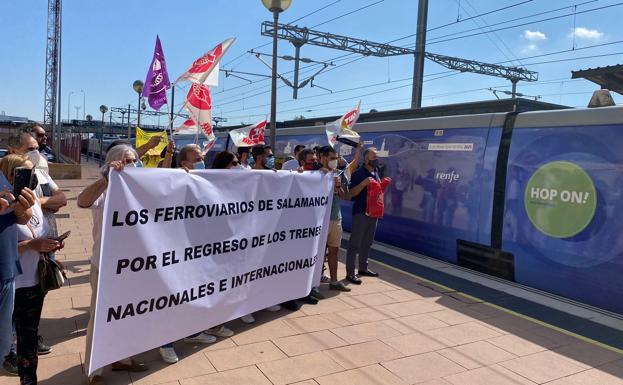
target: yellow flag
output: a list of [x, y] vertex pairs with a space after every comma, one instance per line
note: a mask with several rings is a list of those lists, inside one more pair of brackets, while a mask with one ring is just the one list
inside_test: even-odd
[[136, 149], [145, 144], [153, 137], [161, 136], [161, 140], [159, 144], [155, 147], [149, 150], [141, 159], [144, 167], [148, 167], [152, 168], [156, 168], [161, 159], [160, 155], [163, 150], [168, 144], [168, 137], [166, 131], [148, 132], [136, 127]]

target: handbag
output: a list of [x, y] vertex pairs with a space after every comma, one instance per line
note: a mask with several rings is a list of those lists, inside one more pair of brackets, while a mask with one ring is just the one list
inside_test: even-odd
[[38, 263], [38, 272], [41, 289], [45, 292], [52, 290], [58, 289], [62, 287], [67, 277], [64, 270], [64, 266], [59, 262], [50, 258], [48, 253], [41, 253], [41, 257]]
[[[64, 283], [67, 278], [64, 267], [62, 264], [54, 259], [50, 258], [50, 253], [40, 253], [40, 259], [37, 266], [38, 275], [41, 289], [44, 293], [53, 290], [58, 289], [63, 286]], [[26, 224], [34, 238], [36, 238], [36, 233], [30, 224]]]

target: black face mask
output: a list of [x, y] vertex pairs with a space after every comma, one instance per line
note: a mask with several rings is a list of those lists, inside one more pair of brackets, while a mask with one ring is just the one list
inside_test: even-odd
[[378, 159], [373, 159], [375, 160], [370, 160], [368, 161], [368, 165], [373, 168], [377, 168], [379, 164]]

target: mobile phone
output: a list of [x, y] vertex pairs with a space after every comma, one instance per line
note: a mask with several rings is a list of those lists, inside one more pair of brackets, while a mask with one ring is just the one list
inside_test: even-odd
[[67, 238], [71, 233], [71, 231], [68, 231], [53, 239], [56, 240], [57, 242], [61, 242]]
[[13, 190], [13, 194], [15, 197], [17, 200], [21, 193], [24, 188], [31, 188], [34, 174], [33, 170], [25, 167], [17, 167], [14, 169]]

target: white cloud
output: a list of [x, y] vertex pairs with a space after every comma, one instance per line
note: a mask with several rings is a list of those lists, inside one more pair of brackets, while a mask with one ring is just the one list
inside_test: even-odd
[[528, 45], [523, 47], [521, 51], [523, 55], [524, 54], [532, 54], [540, 51], [537, 45], [535, 44], [528, 44]]
[[526, 40], [533, 41], [538, 41], [545, 40], [547, 39], [546, 35], [542, 32], [539, 31], [535, 31], [525, 30], [523, 36]]
[[582, 27], [578, 27], [571, 33], [571, 37], [575, 36], [576, 38], [585, 39], [597, 39], [602, 38], [604, 34], [601, 32], [595, 29], [589, 29]]

